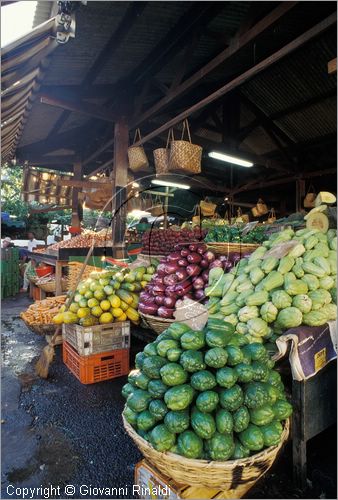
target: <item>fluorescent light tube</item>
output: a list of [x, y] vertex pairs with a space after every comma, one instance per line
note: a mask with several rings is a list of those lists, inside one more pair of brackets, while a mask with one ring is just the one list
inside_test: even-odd
[[226, 162], [249, 168], [254, 166], [255, 165], [251, 162], [222, 153], [221, 153], [213, 151], [208, 154], [208, 156], [211, 157], [211, 158]]
[[185, 184], [175, 183], [167, 181], [157, 179], [155, 180], [151, 180], [152, 184], [161, 186], [174, 187], [187, 190], [190, 189], [190, 186]]

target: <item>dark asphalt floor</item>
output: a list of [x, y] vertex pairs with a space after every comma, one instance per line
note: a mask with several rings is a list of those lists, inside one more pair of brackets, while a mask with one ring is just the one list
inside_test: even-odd
[[[142, 457], [128, 436], [124, 433], [121, 417], [124, 402], [121, 396], [121, 388], [126, 381], [126, 377], [91, 385], [82, 385], [68, 370], [62, 362], [60, 346], [56, 350], [56, 358], [51, 366], [49, 379], [43, 381], [34, 375], [34, 365], [45, 343], [44, 339], [29, 330], [19, 318], [20, 312], [26, 308], [30, 302], [26, 295], [2, 301], [2, 493], [1, 498], [17, 498], [11, 494], [14, 488], [23, 487], [60, 486], [60, 495], [53, 495], [52, 498], [131, 498], [132, 485], [134, 481], [134, 466]], [[260, 483], [248, 493], [248, 498], [336, 498], [336, 430], [332, 427], [310, 442], [308, 451], [309, 489], [303, 493], [294, 488], [292, 481], [292, 460], [290, 443], [284, 450], [278, 461]], [[74, 485], [78, 493], [80, 486], [125, 488], [130, 495], [103, 496], [83, 495], [64, 496], [64, 487], [68, 484]], [[130, 360], [145, 344], [133, 336]], [[31, 498], [42, 498], [38, 493]]]

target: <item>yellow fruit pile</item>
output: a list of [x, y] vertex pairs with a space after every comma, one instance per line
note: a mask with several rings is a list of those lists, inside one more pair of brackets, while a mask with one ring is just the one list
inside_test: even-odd
[[[77, 281], [79, 274], [81, 271], [83, 264], [82, 262], [72, 261], [68, 263], [68, 289], [71, 290], [73, 289]], [[87, 265], [83, 273], [82, 279], [84, 280], [88, 278], [92, 272], [98, 271], [102, 270], [98, 267]]]
[[143, 267], [138, 268], [132, 271], [128, 269], [113, 268], [99, 272], [91, 272], [89, 276], [78, 285], [74, 298], [67, 311], [61, 309], [57, 315], [53, 318], [53, 322], [57, 324], [79, 324], [82, 326], [91, 326], [99, 324], [104, 324], [129, 320], [138, 325], [140, 319], [137, 310], [139, 299], [139, 293], [148, 284], [151, 279], [152, 275], [155, 271], [155, 267], [151, 266], [147, 268]]

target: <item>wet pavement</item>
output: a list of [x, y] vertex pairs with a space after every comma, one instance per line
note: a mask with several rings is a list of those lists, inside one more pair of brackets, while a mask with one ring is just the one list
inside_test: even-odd
[[[35, 376], [34, 365], [46, 341], [28, 329], [18, 316], [31, 302], [26, 295], [2, 301], [2, 493], [1, 498], [23, 498], [13, 493], [15, 488], [59, 487], [49, 498], [132, 498], [132, 487], [134, 480], [134, 466], [142, 457], [128, 436], [124, 432], [121, 417], [124, 402], [120, 394], [127, 377], [91, 385], [82, 385], [68, 370], [62, 361], [60, 345], [56, 349], [56, 357], [50, 368], [48, 380], [41, 380]], [[336, 498], [336, 428], [331, 428], [310, 442], [308, 451], [309, 483], [308, 491], [302, 493], [292, 486], [292, 460], [290, 443], [283, 451], [278, 461], [260, 483], [250, 491], [248, 498]], [[96, 487], [122, 488], [127, 494], [109, 496], [92, 494], [90, 488]], [[140, 340], [133, 338], [131, 360], [144, 345]], [[65, 495], [65, 485], [74, 485], [76, 494]], [[36, 492], [30, 498], [43, 498], [42, 492]], [[81, 484], [87, 487], [82, 489], [79, 495]]]

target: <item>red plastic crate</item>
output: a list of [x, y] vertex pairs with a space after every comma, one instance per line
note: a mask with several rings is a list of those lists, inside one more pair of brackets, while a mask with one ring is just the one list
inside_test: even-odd
[[82, 384], [90, 384], [102, 381], [109, 380], [125, 375], [129, 374], [129, 349], [123, 349], [108, 351], [102, 353], [85, 356], [80, 356], [71, 345], [64, 341], [63, 344], [63, 361], [69, 369]]

